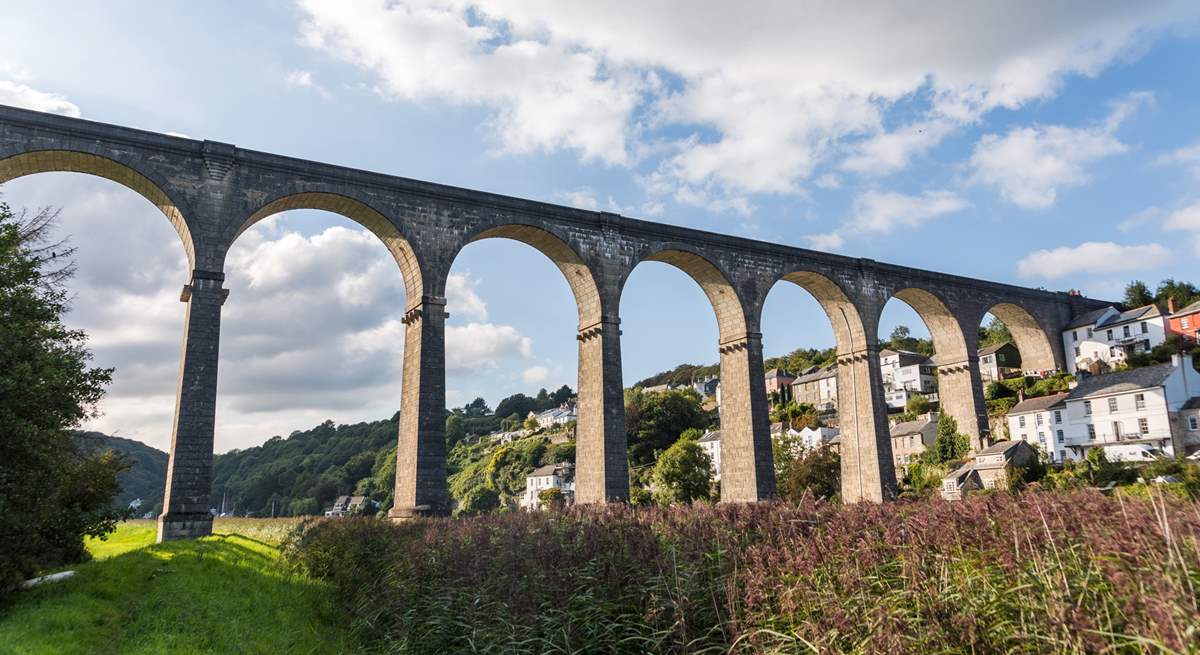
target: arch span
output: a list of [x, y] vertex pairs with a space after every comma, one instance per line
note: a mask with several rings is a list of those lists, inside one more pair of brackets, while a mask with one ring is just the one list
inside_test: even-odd
[[718, 324], [720, 342], [725, 343], [745, 337], [749, 332], [746, 315], [742, 301], [726, 274], [708, 259], [692, 251], [673, 246], [669, 246], [643, 257], [642, 261], [655, 261], [669, 264], [682, 271], [699, 285], [708, 299], [714, 311]]
[[108, 158], [88, 153], [70, 150], [36, 150], [10, 156], [0, 160], [0, 184], [18, 178], [39, 173], [56, 172], [69, 172], [82, 173], [104, 178], [122, 185], [144, 197], [164, 214], [178, 233], [188, 258], [189, 270], [195, 268], [195, 250], [190, 228], [178, 204], [164, 191], [163, 186], [127, 165]]
[[1031, 314], [1021, 306], [1013, 303], [998, 303], [987, 311], [1003, 322], [1008, 329], [1021, 356], [1022, 368], [1026, 370], [1048, 371], [1057, 369], [1053, 348], [1046, 332]]
[[831, 323], [836, 341], [838, 355], [845, 355], [865, 348], [867, 339], [863, 323], [857, 308], [840, 286], [825, 275], [810, 271], [796, 271], [784, 275], [781, 280], [793, 283], [802, 288], [814, 297], [822, 307]]
[[895, 292], [893, 296], [909, 305], [924, 322], [931, 335], [935, 354], [934, 359], [939, 365], [959, 363], [969, 358], [966, 338], [957, 319], [943, 300], [930, 291], [915, 287], [908, 287]]
[[550, 259], [562, 273], [569, 285], [576, 300], [580, 329], [599, 323], [604, 314], [600, 294], [591, 270], [576, 251], [561, 237], [543, 228], [524, 224], [506, 224], [492, 227], [471, 236], [466, 243], [471, 243], [491, 238], [506, 238], [530, 245]]
[[339, 194], [327, 192], [302, 192], [288, 195], [275, 199], [257, 210], [242, 223], [225, 248], [226, 253], [239, 236], [259, 221], [276, 214], [291, 210], [309, 209], [326, 211], [340, 215], [359, 224], [379, 238], [398, 264], [404, 281], [409, 307], [421, 302], [423, 291], [423, 279], [420, 263], [409, 241], [394, 223], [377, 210], [362, 201]]

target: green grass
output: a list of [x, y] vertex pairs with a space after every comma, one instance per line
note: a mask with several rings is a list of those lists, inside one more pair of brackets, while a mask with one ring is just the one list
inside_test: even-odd
[[279, 561], [276, 545], [291, 524], [284, 521], [217, 521], [212, 538], [154, 545], [155, 527], [152, 521], [125, 522], [106, 540], [89, 540], [88, 545], [96, 560], [73, 568], [78, 574], [72, 579], [17, 594], [7, 606], [0, 608], [0, 654], [48, 653], [341, 653], [358, 651], [346, 630], [344, 617], [334, 610], [329, 590], [323, 585], [285, 571]]

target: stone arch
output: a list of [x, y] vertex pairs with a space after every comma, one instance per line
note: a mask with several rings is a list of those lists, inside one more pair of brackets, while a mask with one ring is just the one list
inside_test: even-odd
[[843, 355], [862, 350], [868, 341], [863, 322], [857, 307], [838, 284], [823, 274], [811, 271], [794, 271], [781, 277], [780, 280], [790, 282], [802, 288], [815, 298], [825, 312], [831, 323], [834, 332], [838, 354]]
[[302, 192], [282, 196], [264, 205], [244, 221], [230, 239], [226, 247], [226, 252], [241, 234], [258, 222], [270, 216], [290, 210], [309, 209], [326, 211], [340, 215], [359, 224], [379, 238], [398, 264], [404, 281], [408, 307], [412, 307], [420, 303], [423, 295], [423, 280], [420, 262], [409, 241], [394, 223], [377, 210], [361, 201], [344, 195], [328, 192]]
[[571, 289], [577, 304], [580, 330], [600, 322], [603, 314], [603, 303], [591, 269], [565, 239], [545, 228], [526, 224], [513, 223], [489, 227], [468, 237], [465, 244], [492, 238], [510, 239], [531, 246], [549, 258], [562, 273]]
[[954, 314], [940, 297], [932, 292], [916, 287], [908, 287], [891, 294], [896, 298], [908, 304], [926, 324], [932, 338], [935, 354], [934, 359], [940, 365], [959, 363], [968, 359], [968, 345], [962, 327]]
[[1020, 353], [1023, 369], [1028, 370], [1048, 371], [1058, 368], [1051, 342], [1046, 332], [1032, 315], [1020, 305], [1002, 301], [992, 306], [988, 311], [1004, 323], [1012, 335], [1014, 343]]
[[144, 197], [161, 211], [176, 229], [188, 257], [189, 270], [195, 267], [195, 249], [190, 229], [179, 204], [166, 193], [163, 185], [152, 180], [144, 174], [116, 160], [89, 153], [70, 150], [36, 150], [13, 155], [0, 160], [0, 184], [24, 176], [48, 172], [69, 172], [82, 173], [104, 178], [126, 187]]
[[[710, 302], [718, 322], [719, 342], [724, 343], [745, 337], [750, 331], [745, 310], [741, 298], [725, 273], [713, 262], [683, 246], [672, 244], [667, 245], [643, 257], [639, 261], [655, 261], [669, 264], [682, 271], [698, 284]], [[632, 270], [631, 267], [622, 281], [622, 288]]]

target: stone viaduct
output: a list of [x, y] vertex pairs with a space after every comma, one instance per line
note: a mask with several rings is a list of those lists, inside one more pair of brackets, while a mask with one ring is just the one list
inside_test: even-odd
[[942, 405], [975, 439], [986, 437], [987, 424], [977, 357], [977, 328], [987, 311], [1004, 320], [1029, 370], [1062, 368], [1060, 329], [1076, 315], [1100, 305], [1099, 301], [780, 245], [357, 170], [243, 149], [225, 143], [200, 141], [0, 106], [0, 182], [40, 172], [71, 171], [104, 177], [136, 191], [160, 209], [177, 230], [191, 268], [180, 299], [187, 304], [164, 511], [159, 523], [159, 541], [208, 534], [221, 309], [229, 291], [223, 288], [225, 255], [239, 235], [258, 221], [281, 211], [306, 208], [330, 211], [357, 222], [377, 236], [394, 257], [406, 287], [405, 337], [394, 518], [449, 512], [445, 458], [445, 286], [452, 262], [466, 244], [491, 237], [513, 239], [533, 246], [556, 264], [571, 287], [578, 307], [578, 355], [577, 500], [585, 504], [628, 498], [619, 308], [623, 284], [640, 261], [659, 261], [679, 268], [700, 285], [712, 305], [718, 323], [722, 395], [722, 501], [751, 502], [774, 496], [774, 484], [759, 316], [768, 292], [779, 283], [799, 284], [817, 299], [831, 322], [837, 341], [844, 498], [848, 501], [890, 499], [896, 489], [879, 363], [878, 320], [885, 303], [894, 296], [911, 305], [926, 322], [934, 340]]

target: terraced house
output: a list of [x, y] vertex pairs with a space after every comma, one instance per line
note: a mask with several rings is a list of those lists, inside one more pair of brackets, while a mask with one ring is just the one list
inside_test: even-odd
[[1080, 369], [1098, 374], [1109, 371], [1124, 362], [1129, 354], [1149, 352], [1152, 348], [1166, 341], [1167, 331], [1166, 317], [1157, 305], [1152, 304], [1122, 312], [1111, 306], [1087, 312], [1068, 324], [1062, 333], [1067, 372], [1074, 374]]

